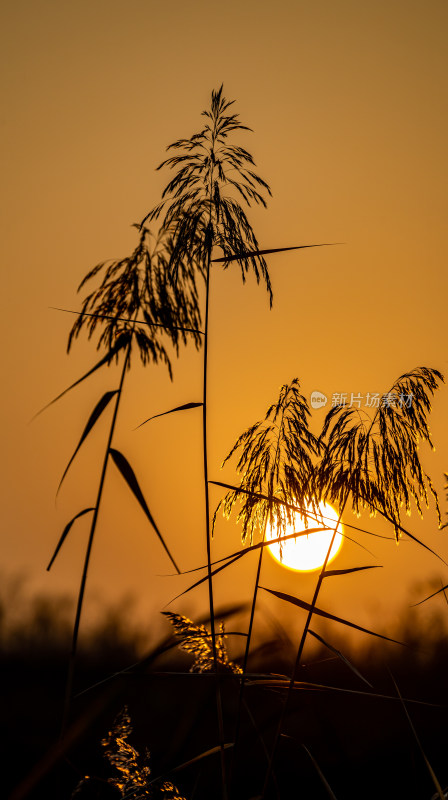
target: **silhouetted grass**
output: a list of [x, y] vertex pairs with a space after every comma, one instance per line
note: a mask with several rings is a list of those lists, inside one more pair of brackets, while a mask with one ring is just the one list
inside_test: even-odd
[[[359, 652], [337, 638], [337, 644], [372, 686], [372, 690], [321, 643], [309, 651], [300, 671], [301, 688], [295, 690], [284, 721], [284, 734], [274, 769], [280, 797], [287, 797], [293, 786], [300, 786], [305, 797], [328, 797], [309, 751], [337, 798], [358, 798], [360, 785], [367, 800], [379, 797], [430, 798], [434, 790], [388, 671], [393, 673], [423, 748], [439, 780], [446, 780], [446, 731], [448, 647], [447, 629], [442, 617], [435, 619], [431, 637], [411, 610], [404, 626], [390, 633], [410, 645], [405, 649], [371, 643]], [[91, 633], [78, 652], [77, 689], [86, 689], [114, 673], [126, 670], [74, 698], [75, 718], [85, 723], [70, 748], [67, 761], [59, 758], [27, 796], [34, 798], [68, 798], [85, 775], [91, 778], [80, 790], [78, 797], [110, 797], [107, 781], [115, 777], [101, 745], [124, 706], [128, 707], [133, 729], [129, 742], [142, 759], [149, 749], [151, 777], [173, 782], [183, 797], [208, 800], [216, 785], [217, 752], [180, 770], [172, 770], [216, 746], [216, 714], [212, 673], [189, 673], [195, 657], [179, 650], [170, 636], [154, 659], [141, 657], [143, 643], [150, 652], [156, 650], [138, 630], [129, 631], [129, 608], [120, 612], [117, 606]], [[2, 751], [9, 768], [5, 777], [6, 795], [50, 749], [58, 735], [60, 696], [64, 682], [66, 655], [70, 640], [70, 607], [41, 597], [34, 605], [35, 611], [14, 628], [2, 644], [2, 709], [8, 736]], [[282, 701], [279, 691], [257, 682], [265, 676], [287, 676], [295, 657], [292, 644], [275, 636], [269, 641], [256, 643], [248, 663], [239, 748], [240, 755], [234, 766], [232, 797], [243, 800], [261, 791], [266, 759], [259, 733], [268, 747], [272, 744]], [[238, 704], [239, 678], [230, 672], [222, 677], [225, 734], [232, 736]], [[47, 630], [47, 642], [42, 641], [42, 627]], [[234, 623], [229, 620], [226, 626], [230, 632]]]
[[101, 367], [121, 359], [122, 364], [118, 387], [105, 393], [96, 404], [86, 424], [78, 444], [62, 476], [58, 490], [81, 446], [111, 401], [113, 408], [97, 489], [95, 505], [78, 512], [65, 527], [47, 569], [51, 568], [74, 523], [85, 514], [92, 514], [89, 534], [77, 601], [69, 660], [62, 725], [62, 734], [66, 729], [69, 719], [80, 625], [89, 565], [103, 494], [107, 470], [111, 459], [130, 488], [178, 573], [179, 568], [150, 511], [134, 471], [125, 456], [112, 446], [126, 374], [131, 365], [132, 354], [136, 351], [143, 365], [164, 362], [172, 378], [169, 344], [178, 352], [180, 342], [186, 343], [192, 337], [197, 348], [201, 346], [200, 314], [196, 279], [201, 276], [201, 268], [196, 268], [194, 257], [178, 262], [178, 280], [175, 285], [168, 280], [168, 266], [173, 247], [172, 237], [166, 228], [151, 247], [149, 230], [142, 226], [136, 226], [139, 230], [139, 242], [131, 256], [119, 260], [99, 263], [89, 272], [78, 287], [80, 291], [92, 279], [100, 280], [100, 285], [86, 297], [68, 338], [68, 351], [82, 330], [86, 329], [89, 339], [98, 334], [97, 348], [106, 347], [107, 352], [94, 367], [56, 398], [57, 400]]

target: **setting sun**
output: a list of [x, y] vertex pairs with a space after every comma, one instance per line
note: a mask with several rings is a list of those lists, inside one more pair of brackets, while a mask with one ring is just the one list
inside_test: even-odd
[[[319, 505], [320, 512], [316, 518], [310, 517], [308, 527], [313, 528], [322, 526], [325, 530], [305, 535], [301, 535], [294, 539], [290, 539], [282, 543], [282, 549], [280, 554], [280, 543], [276, 542], [268, 546], [269, 551], [275, 560], [283, 566], [296, 571], [310, 571], [318, 569], [323, 565], [333, 534], [334, 526], [338, 521], [338, 514], [333, 507], [322, 501]], [[306, 530], [304, 522], [298, 513], [296, 514], [294, 523], [286, 530], [286, 536], [295, 533], [302, 533]], [[343, 524], [339, 524], [335, 539], [331, 551], [329, 561], [334, 559], [341, 547], [343, 538], [341, 534]], [[269, 541], [278, 538], [278, 532], [268, 525], [266, 537]], [[312, 509], [308, 507], [308, 512], [312, 514]]]

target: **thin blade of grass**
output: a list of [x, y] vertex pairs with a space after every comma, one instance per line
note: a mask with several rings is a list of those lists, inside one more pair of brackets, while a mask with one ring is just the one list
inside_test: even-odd
[[346, 658], [342, 652], [329, 643], [322, 637], [318, 634], [309, 628], [307, 632], [327, 647], [331, 652], [335, 653], [346, 666], [359, 678], [371, 688], [373, 688], [372, 684], [368, 681], [350, 661]]
[[155, 531], [166, 552], [178, 574], [180, 574], [180, 570], [163, 538], [162, 534], [158, 528], [146, 502], [134, 472], [129, 463], [122, 453], [110, 447], [109, 452], [112, 457], [115, 464], [139, 503], [142, 509]]
[[89, 507], [76, 514], [65, 527], [57, 545], [53, 555], [46, 569], [49, 571], [53, 565], [54, 561], [60, 550], [72, 526], [77, 519], [85, 514], [95, 510], [95, 507]]
[[[399, 698], [389, 695], [345, 688], [328, 685], [311, 683], [302, 681], [294, 681], [293, 686], [294, 689], [305, 691], [327, 691], [344, 694], [349, 694], [369, 698], [389, 700], [395, 702], [399, 702]], [[288, 690], [290, 683], [290, 679], [280, 679], [273, 677], [272, 679], [265, 677], [261, 678], [249, 679], [246, 681], [247, 685], [255, 685]], [[437, 704], [405, 698], [405, 702], [432, 708], [444, 708], [439, 704]]]
[[[258, 725], [256, 720], [253, 715], [248, 704], [244, 698], [242, 698], [242, 704], [255, 732], [257, 738], [260, 743], [264, 755], [267, 763], [269, 763], [269, 753], [265, 742], [260, 729]], [[277, 800], [281, 800], [279, 790], [277, 777], [274, 770], [272, 776]]]
[[[207, 574], [185, 590], [175, 597], [170, 600], [164, 607], [166, 607], [184, 595], [188, 593], [203, 583], [209, 580], [209, 575]], [[244, 554], [246, 553], [242, 552], [232, 559], [232, 560], [212, 571], [211, 574], [212, 577], [241, 558]]]
[[[222, 607], [215, 612], [215, 620], [223, 620], [231, 616], [241, 613], [247, 609], [247, 603], [233, 603]], [[205, 624], [209, 622], [211, 618], [209, 614], [205, 614], [198, 618], [198, 624]]]
[[404, 701], [398, 686], [392, 674], [389, 669], [390, 676], [393, 682], [402, 706], [419, 749], [424, 760], [440, 800], [446, 800], [446, 796], [428, 759], [423, 748]]
[[359, 571], [368, 570], [378, 568], [382, 568], [382, 565], [369, 565], [365, 566], [343, 569], [337, 569], [325, 570], [322, 575], [323, 578], [340, 575], [348, 574], [353, 573]]
[[337, 800], [337, 799], [317, 762], [311, 753], [306, 746], [302, 744], [303, 747], [307, 753], [311, 760], [323, 784], [329, 795], [332, 800]]
[[[445, 600], [447, 605], [448, 605], [448, 597], [447, 597], [445, 589], [448, 587], [442, 587], [442, 592], [443, 590]], [[441, 582], [442, 584], [442, 581]]]
[[[423, 542], [417, 537], [411, 533], [401, 525], [397, 525], [397, 528], [403, 533], [407, 535], [410, 539], [414, 541], [422, 547], [427, 550], [433, 555], [440, 560], [447, 566], [448, 566], [447, 562], [438, 554], [431, 548]], [[389, 522], [394, 523], [386, 514], [382, 514]]]
[[437, 558], [443, 562], [447, 566], [448, 566], [447, 562], [438, 554], [414, 535], [412, 534], [405, 528], [399, 524], [395, 523], [393, 519], [385, 512], [379, 508], [375, 507], [375, 510], [388, 521], [392, 524], [395, 525], [398, 530], [407, 535], [410, 539], [414, 541], [422, 547], [430, 552]]
[[[127, 318], [117, 317], [112, 315], [94, 314], [86, 312], [82, 312], [54, 307], [50, 307], [51, 309], [61, 311], [61, 312], [74, 314], [78, 316], [82, 315], [88, 317], [93, 317], [101, 319], [107, 319], [115, 321], [121, 321], [129, 323], [132, 321]], [[197, 330], [199, 329], [187, 328], [173, 325], [169, 326], [154, 322], [150, 323], [144, 320], [136, 320], [134, 325], [146, 325], [150, 327], [158, 327], [169, 330], [176, 330], [204, 335], [203, 331]]]
[[324, 246], [332, 246], [343, 243], [320, 243], [316, 244], [279, 248], [260, 250], [248, 251], [236, 255], [214, 259], [210, 260], [214, 263], [229, 263], [236, 260], [241, 260], [245, 258], [249, 258], [268, 254], [301, 249]]
[[[275, 496], [271, 497], [261, 493], [255, 492], [222, 482], [209, 480], [209, 483], [234, 491], [249, 495], [257, 498], [262, 499], [281, 505], [290, 510], [295, 511], [312, 519], [316, 519], [316, 514], [288, 503]], [[395, 537], [386, 536], [372, 532], [355, 525], [348, 523], [342, 519], [340, 522], [342, 526], [347, 527], [353, 530], [364, 533], [370, 536], [396, 542]], [[334, 529], [334, 521], [324, 515], [318, 513], [323, 520], [327, 519], [333, 523], [329, 525], [329, 529]], [[346, 535], [342, 533], [341, 535]]]
[[[337, 799], [331, 787], [325, 777], [318, 763], [310, 751], [306, 746], [306, 745], [302, 743], [302, 746], [308, 755], [314, 766], [325, 788], [329, 795], [332, 800], [337, 800]], [[291, 736], [286, 738], [292, 738]], [[282, 735], [285, 736], [285, 734]]]
[[[312, 533], [321, 532], [327, 530], [327, 528], [309, 528], [307, 531], [297, 532], [266, 541], [260, 542], [254, 545], [250, 545], [213, 562], [211, 562], [211, 566], [239, 557], [258, 549], [280, 542], [282, 542], [302, 536], [308, 535]], [[181, 574], [184, 575], [205, 569], [209, 566], [205, 564], [198, 567], [183, 571]]]
[[59, 400], [67, 393], [86, 379], [102, 366], [107, 363], [110, 364], [111, 361], [128, 342], [128, 335], [124, 334], [118, 338], [116, 343], [102, 359], [98, 362], [86, 373], [79, 379], [72, 384], [46, 405], [36, 413], [32, 419], [34, 419]]
[[[223, 562], [248, 553], [261, 548], [268, 547], [273, 544], [297, 538], [297, 537], [309, 535], [313, 533], [321, 532], [331, 530], [325, 527], [323, 528], [319, 528], [309, 528], [304, 531], [297, 532], [273, 539], [263, 541], [234, 552], [218, 560], [211, 562], [211, 566], [214, 566]], [[199, 571], [208, 567], [207, 563], [198, 567], [183, 571], [180, 574], [184, 575]], [[363, 546], [354, 540], [344, 534], [340, 534], [345, 538], [363, 548]], [[172, 574], [163, 577], [172, 577]], [[353, 568], [354, 571], [361, 568]], [[332, 570], [328, 572], [331, 574]]]
[[411, 605], [411, 607], [414, 607], [419, 605], [427, 601], [442, 592], [446, 593], [445, 592], [445, 591], [448, 587], [448, 583], [436, 591], [422, 600], [418, 602]]
[[118, 390], [113, 390], [105, 393], [95, 407], [88, 421], [78, 444], [74, 452], [65, 469], [60, 481], [56, 494], [58, 494], [65, 477], [82, 444], [95, 424], [98, 419], [101, 415], [114, 395], [118, 394]]
[[[165, 775], [171, 774], [171, 773], [179, 771], [192, 765], [212, 755], [217, 754], [221, 752], [221, 746], [216, 746], [206, 751], [203, 752], [189, 760], [175, 767], [169, 769]], [[152, 785], [165, 776], [163, 775], [156, 778], [150, 780], [148, 785]], [[233, 743], [227, 743], [223, 744], [224, 751], [233, 747]]]
[[273, 590], [261, 586], [259, 587], [279, 598], [297, 606], [307, 611], [311, 611], [315, 614], [355, 629], [368, 634], [406, 647], [409, 646], [404, 643], [381, 634], [375, 632], [344, 619], [309, 604], [291, 595]]
[[179, 411], [184, 410], [192, 409], [193, 408], [200, 407], [204, 404], [201, 402], [190, 402], [161, 413], [154, 415], [143, 422], [135, 428], [137, 429], [153, 419]]

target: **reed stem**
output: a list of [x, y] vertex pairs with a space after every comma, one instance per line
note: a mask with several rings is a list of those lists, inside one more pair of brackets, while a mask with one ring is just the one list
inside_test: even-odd
[[68, 668], [61, 731], [61, 738], [67, 729], [70, 713], [79, 631], [89, 564], [105, 481], [110, 451], [116, 424], [125, 376], [131, 350], [132, 336], [127, 347], [118, 389], [103, 462], [97, 496], [84, 562], [77, 603]]
[[207, 436], [207, 419], [208, 335], [209, 313], [210, 277], [211, 269], [211, 242], [209, 243], [207, 258], [204, 339], [203, 384], [202, 426], [203, 430], [203, 460], [204, 490], [206, 533], [207, 563], [209, 607], [213, 656], [214, 668], [216, 676], [216, 699], [222, 780], [222, 794], [223, 800], [227, 800], [227, 775], [224, 742], [224, 731], [222, 701], [221, 689], [217, 657], [212, 571], [210, 518], [208, 469]]

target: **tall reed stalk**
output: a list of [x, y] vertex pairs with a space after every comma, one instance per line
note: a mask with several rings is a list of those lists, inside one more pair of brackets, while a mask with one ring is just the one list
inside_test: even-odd
[[238, 115], [227, 112], [232, 104], [224, 98], [222, 88], [212, 92], [210, 109], [202, 112], [207, 121], [202, 130], [188, 139], [180, 139], [167, 147], [180, 152], [164, 161], [159, 168], [166, 166], [177, 169], [176, 174], [164, 189], [162, 202], [146, 216], [142, 223], [162, 217], [162, 226], [172, 231], [174, 245], [170, 261], [173, 277], [176, 281], [180, 259], [194, 258], [204, 265], [206, 280], [203, 379], [203, 470], [206, 550], [207, 554], [208, 590], [214, 665], [216, 676], [216, 696], [219, 738], [221, 749], [222, 795], [227, 798], [227, 790], [223, 715], [216, 649], [215, 615], [211, 560], [211, 532], [209, 503], [207, 407], [208, 348], [210, 281], [213, 249], [217, 247], [223, 251], [225, 268], [230, 260], [238, 262], [244, 282], [248, 270], [253, 268], [258, 282], [262, 278], [265, 282], [272, 302], [272, 291], [265, 259], [258, 251], [258, 243], [253, 230], [237, 197], [242, 197], [246, 204], [256, 203], [265, 206], [264, 192], [271, 193], [267, 183], [252, 170], [253, 158], [246, 150], [227, 141], [230, 134], [249, 129], [240, 123]]
[[[276, 530], [279, 536], [285, 535], [288, 525], [293, 524], [294, 514], [290, 506], [304, 508], [310, 505], [315, 509], [313, 478], [313, 458], [319, 453], [319, 442], [309, 429], [309, 410], [307, 401], [301, 393], [298, 379], [294, 379], [290, 384], [282, 386], [277, 401], [268, 408], [264, 419], [249, 428], [240, 436], [224, 461], [223, 466], [236, 452], [240, 453], [236, 471], [243, 476], [239, 487], [228, 492], [216, 509], [214, 520], [220, 508], [228, 520], [237, 502], [242, 506], [237, 517], [237, 522], [242, 522], [242, 541], [252, 543], [256, 531], [262, 534], [262, 545], [265, 541], [267, 525]], [[243, 674], [241, 679], [234, 739], [236, 749], [238, 742], [242, 702], [264, 551], [264, 545], [260, 546], [243, 665]]]
[[122, 393], [125, 376], [129, 360], [132, 341], [130, 337], [126, 350], [122, 368], [111, 422], [102, 466], [98, 488], [84, 561], [76, 609], [68, 667], [62, 723], [62, 733], [66, 730], [68, 724], [72, 697], [73, 683], [79, 631], [88, 570], [92, 548], [103, 492], [107, 469]]
[[111, 458], [132, 491], [162, 544], [176, 571], [180, 570], [152, 516], [131, 466], [122, 453], [112, 447], [113, 440], [126, 373], [130, 367], [132, 349], [136, 348], [142, 363], [163, 361], [172, 375], [168, 344], [178, 349], [181, 339], [186, 343], [188, 336], [193, 336], [196, 346], [201, 345], [200, 316], [196, 283], [196, 270], [192, 261], [181, 264], [181, 273], [176, 287], [172, 287], [168, 280], [167, 264], [172, 245], [170, 237], [166, 234], [158, 240], [152, 253], [149, 244], [150, 231], [143, 227], [140, 231], [138, 245], [130, 257], [117, 261], [101, 263], [88, 273], [79, 288], [98, 274], [103, 274], [99, 288], [88, 295], [69, 336], [68, 349], [85, 326], [90, 339], [98, 327], [101, 332], [97, 346], [106, 345], [107, 353], [93, 368], [69, 389], [78, 384], [104, 364], [110, 364], [124, 353], [118, 388], [105, 393], [95, 407], [87, 423], [78, 445], [61, 479], [60, 487], [77, 452], [100, 416], [115, 395], [115, 402], [100, 475], [95, 505], [80, 512], [65, 527], [48, 567], [50, 569], [73, 524], [80, 516], [93, 512], [78, 596], [68, 668], [63, 715], [62, 732], [66, 729], [69, 719], [79, 632], [90, 560], [104, 489], [108, 465]]

